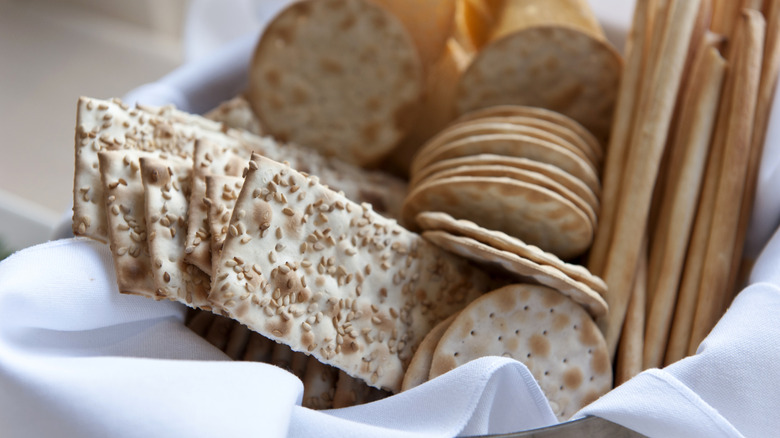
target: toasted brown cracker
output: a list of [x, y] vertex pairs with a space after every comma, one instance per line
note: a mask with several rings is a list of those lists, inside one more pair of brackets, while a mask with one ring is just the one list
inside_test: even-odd
[[405, 391], [425, 383], [428, 379], [435, 349], [439, 341], [458, 314], [454, 314], [442, 321], [429, 331], [418, 347], [405, 373], [401, 390]]
[[456, 107], [459, 113], [501, 104], [514, 104], [541, 107], [562, 113], [578, 121], [603, 142], [608, 138], [622, 66], [622, 61], [617, 51], [604, 41], [571, 28], [552, 26], [540, 26], [526, 29], [499, 39], [483, 48], [463, 75], [459, 87]]
[[267, 338], [255, 332], [251, 332], [249, 341], [244, 354], [243, 359], [245, 361], [250, 361], [266, 363], [270, 363], [272, 350], [275, 343]]
[[191, 315], [186, 324], [187, 327], [200, 336], [205, 338], [205, 336], [217, 315], [209, 311], [205, 311], [197, 309], [189, 309], [188, 316]]
[[584, 252], [590, 244], [593, 237], [594, 228], [587, 215], [570, 202], [556, 193], [541, 187], [503, 177], [453, 177], [430, 181], [419, 185], [408, 195], [404, 208], [404, 222], [412, 226], [418, 213], [426, 211], [439, 211], [447, 213], [456, 218], [470, 220], [485, 228], [506, 233], [565, 259], [572, 258]]
[[423, 231], [423, 237], [446, 250], [479, 264], [499, 268], [518, 277], [520, 281], [536, 283], [551, 287], [564, 294], [583, 306], [594, 317], [604, 316], [607, 312], [607, 304], [599, 294], [587, 285], [573, 279], [555, 267], [548, 265], [541, 265], [510, 252], [496, 249], [471, 238], [453, 235], [442, 231]]
[[254, 110], [269, 133], [282, 141], [291, 141], [317, 150], [327, 156], [335, 156], [348, 163], [363, 165], [378, 163], [410, 130], [420, 107], [424, 80], [423, 68], [416, 46], [401, 22], [387, 11], [369, 2], [361, 0], [305, 0], [294, 3], [277, 15], [266, 28], [257, 47], [251, 64], [248, 97]]
[[247, 327], [239, 323], [235, 323], [230, 332], [229, 338], [224, 350], [224, 351], [232, 360], [239, 360], [244, 357], [251, 335], [251, 333]]
[[295, 351], [307, 351], [321, 361], [337, 366], [352, 376], [361, 378], [372, 386], [399, 391], [405, 365], [411, 358], [411, 352], [429, 329], [487, 289], [489, 280], [484, 274], [372, 211], [368, 204], [358, 205], [318, 183], [315, 177], [307, 177], [284, 165], [255, 155], [236, 205], [222, 253], [210, 299], [224, 308], [228, 314], [265, 336], [289, 344]]
[[537, 247], [527, 244], [521, 240], [501, 232], [487, 229], [467, 220], [457, 220], [451, 216], [441, 212], [424, 212], [417, 216], [417, 221], [425, 231], [445, 231], [451, 234], [471, 238], [499, 250], [510, 252], [541, 265], [554, 267], [574, 280], [585, 284], [601, 296], [605, 295], [607, 287], [603, 280], [589, 272], [585, 267], [564, 262], [553, 254], [544, 251]]
[[223, 124], [227, 127], [246, 131], [256, 135], [264, 135], [259, 121], [253, 112], [249, 103], [243, 96], [238, 96], [222, 103], [215, 108], [204, 115], [205, 118], [219, 122]]
[[191, 164], [186, 161], [175, 161], [140, 157], [141, 177], [145, 195], [145, 219], [147, 231], [147, 242], [152, 263], [150, 265], [156, 288], [156, 296], [178, 301], [190, 306], [210, 310], [212, 306], [208, 300], [210, 278], [201, 271], [185, 262], [184, 255], [188, 203], [190, 188]]
[[306, 373], [303, 379], [304, 389], [302, 400], [302, 406], [307, 408], [320, 410], [333, 408], [333, 404], [338, 376], [338, 369], [322, 363], [312, 356], [310, 356], [306, 369]]
[[238, 323], [228, 318], [219, 315], [214, 321], [206, 334], [205, 339], [211, 344], [220, 350], [224, 352], [229, 340], [230, 333], [235, 325], [238, 325]]
[[564, 420], [611, 389], [612, 371], [604, 339], [589, 315], [577, 304], [563, 295], [547, 287], [527, 285], [511, 285], [489, 293], [473, 302], [457, 316], [438, 343], [431, 366], [430, 378], [434, 378], [474, 359], [486, 356], [501, 356], [513, 358], [524, 363], [535, 377], [557, 417]]
[[367, 386], [362, 380], [354, 378], [342, 371], [339, 372], [333, 400], [333, 408], [341, 408], [359, 405], [379, 400], [386, 397], [392, 394], [385, 391]]

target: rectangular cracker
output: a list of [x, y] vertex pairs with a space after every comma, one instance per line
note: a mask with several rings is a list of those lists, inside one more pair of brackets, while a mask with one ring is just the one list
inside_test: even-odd
[[[333, 160], [327, 160], [316, 152], [288, 144], [281, 152], [270, 139], [264, 138], [260, 154], [279, 162], [285, 161], [292, 167], [301, 172], [319, 177], [321, 181], [337, 191], [341, 191], [350, 199], [358, 203], [369, 202], [375, 210], [390, 217], [398, 217], [406, 192], [406, 184], [396, 178], [380, 172], [367, 171], [348, 164]], [[195, 146], [193, 181], [193, 190], [191, 198], [186, 246], [187, 260], [207, 272], [211, 272], [210, 235], [207, 218], [208, 206], [202, 201], [205, 196], [205, 179], [207, 175], [218, 175], [239, 176], [248, 163], [250, 151], [235, 151], [237, 150], [212, 141], [198, 141]]]
[[337, 367], [375, 387], [398, 391], [408, 362], [416, 345], [435, 324], [461, 308], [489, 287], [490, 278], [463, 261], [442, 251], [388, 219], [374, 212], [368, 204], [359, 205], [319, 183], [318, 178], [305, 176], [287, 166], [254, 154], [233, 214], [209, 298], [229, 315], [269, 338], [290, 345], [293, 350], [308, 352], [323, 362]]
[[144, 189], [140, 173], [140, 157], [155, 157], [143, 151], [133, 150], [119, 150], [98, 152], [99, 166], [103, 190], [105, 194], [105, 206], [109, 241], [115, 267], [118, 287], [121, 293], [135, 294], [161, 300], [164, 296], [157, 294], [151, 267], [147, 238], [148, 234], [145, 221]]
[[191, 178], [191, 164], [184, 160], [165, 160], [141, 156], [140, 161], [142, 183], [144, 188], [147, 236], [152, 273], [155, 284], [157, 296], [180, 302], [192, 307], [211, 310], [211, 305], [208, 300], [210, 278], [198, 269], [184, 261], [184, 239], [186, 232], [186, 220]]
[[75, 142], [74, 200], [72, 224], [74, 235], [87, 237], [106, 242], [109, 235], [106, 219], [105, 203], [98, 162], [98, 152], [106, 150], [138, 150], [158, 154], [162, 153], [187, 157], [192, 155], [192, 142], [185, 136], [175, 135], [169, 123], [162, 119], [152, 116], [138, 109], [132, 109], [117, 100], [107, 101], [81, 97], [78, 102]]
[[209, 232], [211, 239], [211, 247], [212, 269], [209, 274], [216, 271], [216, 264], [219, 258], [226, 235], [227, 236], [230, 219], [239, 193], [243, 184], [243, 178], [238, 177], [214, 175], [208, 175], [206, 178], [206, 198], [204, 199], [209, 208], [208, 215]]

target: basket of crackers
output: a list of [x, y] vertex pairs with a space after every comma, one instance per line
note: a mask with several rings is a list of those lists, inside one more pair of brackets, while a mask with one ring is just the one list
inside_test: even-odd
[[625, 49], [612, 46], [586, 0], [299, 0], [279, 11], [254, 43], [241, 91], [200, 116], [175, 108], [82, 97], [77, 104], [72, 233], [106, 243], [111, 250], [119, 292], [188, 305], [187, 326], [234, 360], [265, 362], [287, 369], [304, 382], [302, 405], [312, 409], [340, 408], [373, 402], [408, 391], [481, 357], [500, 356], [523, 362], [535, 379], [560, 422], [645, 369], [665, 366], [694, 353], [743, 284], [750, 260], [743, 254], [771, 103], [780, 66], [778, 2], [734, 2], [702, 0], [637, 1]]

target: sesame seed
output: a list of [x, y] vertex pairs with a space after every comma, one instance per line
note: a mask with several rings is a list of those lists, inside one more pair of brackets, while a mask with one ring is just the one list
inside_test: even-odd
[[285, 215], [290, 216], [294, 216], [295, 213], [294, 212], [291, 208], [287, 207], [284, 207], [282, 211]]

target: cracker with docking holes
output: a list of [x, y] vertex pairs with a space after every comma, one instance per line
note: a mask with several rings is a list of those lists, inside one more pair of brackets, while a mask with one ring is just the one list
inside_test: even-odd
[[544, 286], [524, 285], [510, 285], [484, 295], [472, 303], [457, 316], [440, 340], [435, 350], [429, 377], [434, 378], [470, 361], [484, 356], [502, 356], [512, 358], [524, 363], [535, 377], [557, 417], [563, 422], [573, 414], [611, 389], [612, 371], [605, 342], [595, 323], [582, 307], [564, 295]]

